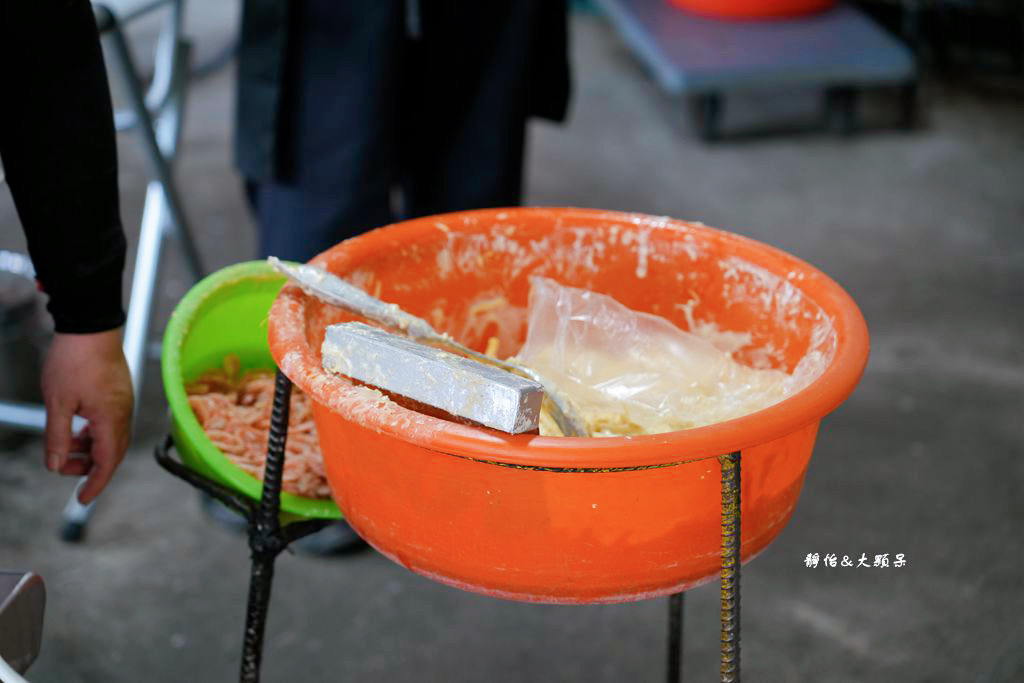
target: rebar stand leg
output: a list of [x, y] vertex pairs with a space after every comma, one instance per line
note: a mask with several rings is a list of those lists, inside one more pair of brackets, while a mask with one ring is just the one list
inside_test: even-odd
[[242, 656], [240, 679], [243, 683], [258, 683], [260, 676], [262, 646], [269, 606], [276, 554], [268, 553], [253, 553]]
[[261, 499], [249, 526], [249, 543], [252, 554], [252, 566], [241, 664], [240, 679], [241, 683], [255, 683], [259, 682], [263, 640], [271, 591], [275, 558], [285, 546], [279, 524], [280, 498], [292, 384], [284, 374], [277, 371], [268, 442], [268, 447]]
[[721, 683], [740, 683], [740, 602], [741, 530], [740, 451], [728, 455], [719, 457], [722, 471], [722, 527], [721, 609], [721, 646], [720, 677]]
[[682, 592], [669, 596], [669, 632], [667, 678], [668, 683], [683, 683], [683, 645], [685, 598], [686, 593]]
[[173, 439], [169, 436], [154, 448], [155, 458], [161, 467], [245, 517], [249, 524], [249, 540], [252, 562], [240, 677], [244, 683], [255, 683], [259, 682], [262, 648], [276, 556], [292, 542], [316, 532], [331, 523], [331, 519], [315, 518], [290, 523], [282, 528], [279, 522], [280, 498], [291, 387], [291, 383], [279, 372], [276, 381], [264, 485], [259, 502], [250, 501], [246, 496], [209, 479], [171, 457]]

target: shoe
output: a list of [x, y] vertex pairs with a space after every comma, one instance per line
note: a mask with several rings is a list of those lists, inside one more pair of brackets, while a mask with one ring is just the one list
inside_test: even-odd
[[339, 520], [319, 531], [296, 541], [292, 545], [297, 551], [304, 554], [322, 556], [338, 556], [349, 555], [369, 549], [368, 544], [343, 520]]

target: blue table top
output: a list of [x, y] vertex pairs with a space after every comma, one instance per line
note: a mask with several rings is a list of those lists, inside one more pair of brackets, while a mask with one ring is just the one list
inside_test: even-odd
[[857, 85], [908, 83], [916, 78], [915, 58], [908, 48], [854, 7], [841, 4], [827, 11], [801, 18], [757, 21], [727, 21], [698, 16], [673, 7], [665, 0], [598, 0], [630, 48], [651, 70], [661, 86], [670, 94], [733, 91], [782, 86]]

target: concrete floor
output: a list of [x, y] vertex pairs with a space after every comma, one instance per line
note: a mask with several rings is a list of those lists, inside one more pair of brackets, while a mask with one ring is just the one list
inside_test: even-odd
[[[913, 133], [878, 131], [848, 140], [819, 134], [751, 139], [705, 147], [688, 132], [680, 106], [663, 98], [600, 17], [583, 15], [573, 22], [576, 90], [569, 126], [534, 126], [528, 173], [528, 203], [597, 206], [697, 219], [779, 246], [815, 264], [843, 284], [859, 303], [871, 328], [873, 351], [866, 375], [852, 398], [824, 422], [799, 506], [789, 526], [769, 549], [743, 570], [743, 667], [751, 681], [1024, 681], [1022, 546], [1024, 467], [1024, 286], [1024, 101], [928, 82], [923, 91], [927, 125]], [[84, 544], [67, 546], [56, 538], [61, 508], [73, 483], [45, 473], [37, 440], [0, 456], [0, 566], [34, 569], [46, 579], [49, 595], [43, 651], [30, 672], [33, 681], [227, 681], [237, 676], [248, 570], [245, 540], [205, 520], [193, 492], [153, 464], [151, 449], [167, 428], [157, 365], [150, 364], [135, 445], [97, 511]], [[264, 658], [265, 681], [606, 681], [663, 679], [666, 600], [604, 607], [541, 607], [496, 601], [439, 586], [369, 552], [340, 560], [285, 554], [278, 563]], [[178, 174], [206, 261], [212, 269], [252, 257], [254, 236], [230, 161], [232, 74], [226, 71], [195, 87]], [[717, 670], [717, 586], [713, 583], [688, 594], [685, 664], [687, 680], [713, 680]], [[130, 234], [138, 223], [146, 175], [133, 137], [121, 140], [123, 208]], [[811, 554], [904, 554], [909, 565], [900, 569], [805, 568], [804, 557]], [[192, 20], [202, 54], [223, 41], [234, 13], [196, 8]], [[189, 285], [178, 256], [171, 249], [161, 281], [157, 328]], [[0, 196], [0, 248], [24, 248], [7, 193]], [[796, 96], [746, 101], [746, 115], [799, 102]]]

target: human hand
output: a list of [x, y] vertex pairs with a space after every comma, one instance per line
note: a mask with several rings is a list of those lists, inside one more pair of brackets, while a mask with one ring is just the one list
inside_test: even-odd
[[[46, 465], [48, 469], [70, 476], [89, 476], [79, 493], [79, 502], [86, 504], [93, 500], [107, 484], [120, 463], [131, 440], [133, 393], [130, 374], [121, 348], [121, 329], [89, 334], [56, 334], [45, 358], [42, 374], [42, 387], [47, 416], [44, 436]], [[89, 426], [79, 435], [71, 435], [71, 420], [74, 414], [89, 420]], [[71, 452], [83, 453], [85, 458], [71, 458]]]

